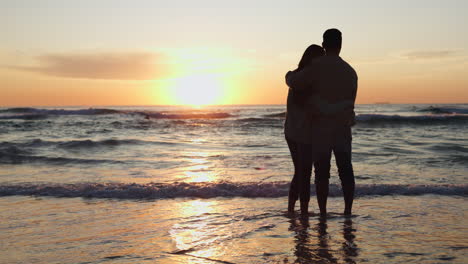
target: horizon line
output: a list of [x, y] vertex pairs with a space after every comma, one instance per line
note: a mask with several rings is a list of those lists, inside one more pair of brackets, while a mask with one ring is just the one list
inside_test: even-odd
[[[160, 104], [153, 104], [155, 105], [147, 104], [127, 104], [117, 105], [113, 104], [91, 105], [28, 105], [4, 106], [0, 105], [0, 108], [23, 108], [46, 107], [86, 107], [90, 108], [101, 107], [185, 107], [198, 108], [209, 107], [232, 106], [286, 106], [285, 102], [284, 104], [224, 104], [202, 105], [198, 106], [194, 105], [172, 104], [166, 104], [168, 105]], [[373, 103], [357, 103], [354, 105], [443, 105], [441, 104], [450, 105], [459, 105], [468, 104], [468, 102], [460, 103], [444, 103], [440, 102], [426, 103], [404, 103], [378, 102]]]

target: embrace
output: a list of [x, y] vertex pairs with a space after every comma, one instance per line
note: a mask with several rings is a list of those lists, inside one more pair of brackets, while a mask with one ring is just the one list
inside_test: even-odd
[[313, 166], [315, 173], [315, 184], [317, 200], [321, 217], [327, 217], [327, 202], [329, 183], [331, 155], [334, 154], [342, 187], [345, 205], [344, 210], [345, 215], [351, 215], [355, 187], [354, 174], [351, 159], [351, 127], [354, 123], [354, 105], [357, 89], [357, 75], [353, 68], [339, 56], [341, 50], [342, 38], [341, 32], [336, 29], [327, 29], [323, 35], [323, 48], [317, 45], [312, 45], [307, 48], [296, 70], [286, 73], [286, 83], [289, 87], [285, 128], [285, 135], [290, 151], [294, 166], [294, 176], [290, 185], [288, 201], [288, 212], [294, 212], [295, 203], [299, 198], [301, 214], [307, 216], [310, 197], [310, 183]]

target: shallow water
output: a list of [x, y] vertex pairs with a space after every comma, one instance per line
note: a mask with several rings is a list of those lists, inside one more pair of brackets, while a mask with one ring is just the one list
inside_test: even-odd
[[[198, 109], [175, 107], [118, 107], [101, 109], [66, 108], [62, 109], [22, 108], [0, 109], [0, 184], [40, 183], [44, 184], [91, 183], [121, 183], [226, 182], [290, 182], [292, 165], [282, 129], [285, 106], [223, 106]], [[465, 184], [468, 179], [468, 105], [357, 105], [357, 124], [353, 129], [353, 159], [358, 183], [365, 184]], [[338, 183], [336, 169], [333, 165], [331, 182]]]
[[356, 202], [355, 210], [357, 214], [349, 219], [338, 214], [342, 208], [341, 198], [333, 198], [329, 201], [330, 217], [324, 222], [314, 215], [305, 220], [297, 216], [287, 217], [284, 210], [286, 203], [284, 198], [262, 198], [168, 199], [148, 201], [69, 198], [38, 198], [15, 196], [0, 198], [0, 207], [3, 220], [0, 224], [2, 247], [1, 263], [364, 263], [466, 263], [468, 250], [466, 215], [468, 204], [465, 197], [450, 197], [435, 195], [418, 196], [393, 196], [360, 198]]

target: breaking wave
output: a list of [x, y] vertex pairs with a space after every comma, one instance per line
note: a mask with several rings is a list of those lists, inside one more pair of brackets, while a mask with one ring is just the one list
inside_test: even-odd
[[[156, 199], [193, 197], [200, 198], [228, 197], [267, 198], [284, 197], [288, 195], [289, 182], [252, 182], [238, 183], [230, 182], [208, 183], [193, 183], [177, 182], [172, 184], [162, 183], [150, 183], [146, 184], [124, 183], [86, 183], [64, 184], [22, 184], [0, 185], [0, 196], [22, 195], [66, 197], [104, 198], [127, 199]], [[358, 184], [356, 187], [356, 196], [376, 196], [399, 195], [420, 195], [431, 194], [453, 196], [468, 196], [468, 184], [424, 185], [384, 184]], [[335, 184], [330, 184], [330, 196], [334, 197], [341, 196], [341, 190], [339, 185]], [[311, 192], [314, 193], [315, 188], [311, 185]]]
[[136, 115], [141, 116], [147, 119], [210, 119], [227, 118], [232, 116], [231, 114], [223, 112], [203, 112], [203, 113], [191, 111], [183, 112], [158, 112], [152, 111], [122, 110], [102, 108], [76, 109], [50, 109], [28, 108], [9, 108], [0, 110], [0, 119], [23, 119], [27, 120], [34, 119], [43, 119], [52, 116], [75, 115], [113, 115], [117, 114], [128, 115]]

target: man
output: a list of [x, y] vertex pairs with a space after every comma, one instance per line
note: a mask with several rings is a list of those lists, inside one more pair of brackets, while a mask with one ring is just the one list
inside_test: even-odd
[[[330, 169], [331, 151], [334, 153], [342, 186], [345, 205], [344, 214], [351, 215], [355, 186], [354, 175], [351, 160], [351, 126], [354, 122], [354, 105], [357, 89], [357, 75], [353, 68], [339, 56], [342, 44], [342, 35], [338, 29], [327, 29], [323, 35], [323, 47], [326, 51], [326, 55], [313, 61], [309, 66], [298, 72], [292, 72], [287, 75], [287, 83], [292, 89], [299, 90], [313, 89], [313, 96], [332, 104], [352, 100], [352, 107], [337, 113], [331, 114], [320, 113], [314, 125], [316, 133], [311, 134], [315, 141], [312, 146], [314, 154], [313, 159], [315, 170], [315, 180], [317, 199], [321, 216], [326, 216], [327, 211], [326, 207], [327, 203]], [[311, 104], [312, 111], [316, 111], [317, 107]]]

